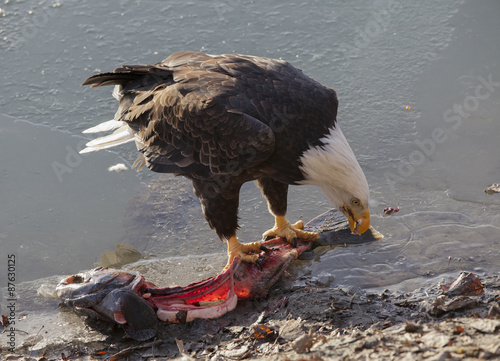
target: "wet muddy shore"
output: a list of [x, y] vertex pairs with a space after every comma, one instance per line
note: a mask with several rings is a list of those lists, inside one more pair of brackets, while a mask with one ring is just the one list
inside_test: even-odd
[[[212, 320], [197, 320], [191, 323], [178, 325], [162, 324], [156, 339], [140, 343], [123, 338], [123, 332], [112, 326], [92, 320], [87, 320], [84, 332], [97, 330], [103, 334], [101, 339], [84, 342], [78, 337], [71, 343], [57, 343], [56, 339], [49, 348], [32, 352], [32, 360], [165, 360], [173, 359], [199, 360], [366, 360], [451, 360], [495, 359], [500, 356], [500, 277], [487, 277], [482, 280], [485, 294], [478, 296], [462, 296], [448, 297], [442, 296], [439, 285], [426, 290], [430, 297], [417, 297], [413, 294], [393, 294], [387, 291], [377, 294], [334, 287], [322, 287], [320, 281], [291, 275], [277, 284], [266, 299], [239, 302], [235, 310], [218, 319]], [[31, 346], [25, 345], [11, 354], [4, 348], [1, 355], [3, 360], [29, 360]], [[443, 298], [446, 304], [456, 304], [447, 310], [437, 306]], [[62, 308], [59, 312], [73, 312]]]
[[[2, 339], [1, 359], [6, 360], [213, 360], [375, 360], [460, 360], [493, 359], [500, 358], [500, 277], [480, 275], [472, 291], [460, 288], [445, 291], [440, 283], [408, 293], [384, 291], [375, 293], [352, 287], [330, 287], [328, 281], [304, 273], [303, 263], [308, 261], [307, 252], [303, 260], [295, 260], [280, 281], [272, 288], [267, 297], [239, 302], [235, 310], [215, 320], [198, 320], [185, 324], [162, 324], [155, 338], [145, 342], [137, 342], [127, 338], [122, 329], [104, 322], [88, 318], [78, 319], [71, 309], [60, 305], [58, 312], [80, 325], [80, 330], [62, 339], [52, 338], [41, 332], [32, 335], [11, 354]], [[343, 220], [334, 214], [330, 217], [322, 216], [309, 226], [324, 228], [319, 245], [324, 247], [338, 243], [360, 242], [359, 237], [351, 238]], [[61, 324], [46, 324], [44, 329], [61, 327]], [[31, 289], [31, 293], [40, 293], [39, 289]], [[29, 291], [24, 297], [30, 297]]]

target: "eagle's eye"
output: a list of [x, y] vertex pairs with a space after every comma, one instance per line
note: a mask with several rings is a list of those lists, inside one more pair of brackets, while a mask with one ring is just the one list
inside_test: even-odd
[[359, 206], [360, 204], [360, 203], [359, 199], [354, 198], [354, 199], [351, 200], [351, 204], [354, 206]]

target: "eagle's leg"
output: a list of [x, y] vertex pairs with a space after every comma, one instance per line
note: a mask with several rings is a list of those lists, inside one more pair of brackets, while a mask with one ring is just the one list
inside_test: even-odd
[[257, 181], [258, 186], [261, 188], [263, 194], [267, 200], [270, 213], [274, 215], [275, 219], [275, 226], [263, 234], [263, 238], [272, 237], [282, 237], [287, 239], [287, 241], [295, 245], [297, 240], [298, 239], [314, 241], [319, 237], [318, 233], [306, 231], [303, 230], [303, 222], [301, 221], [291, 224], [285, 217], [287, 209], [287, 198], [288, 184], [283, 183], [269, 178], [262, 178]]
[[[241, 183], [227, 181], [224, 183], [223, 179], [219, 179], [214, 176], [209, 183], [205, 180], [193, 180], [195, 195], [199, 197], [204, 215], [211, 228], [215, 230], [221, 239], [226, 241], [228, 246], [228, 262], [224, 269], [225, 270], [230, 267], [235, 257], [239, 257], [244, 262], [259, 264], [258, 259], [261, 251], [269, 251], [258, 242], [254, 242], [245, 244], [240, 243], [236, 236], [236, 230], [239, 228], [238, 223], [239, 192], [241, 187]], [[215, 191], [219, 184], [226, 185], [223, 189], [217, 188], [220, 191]]]

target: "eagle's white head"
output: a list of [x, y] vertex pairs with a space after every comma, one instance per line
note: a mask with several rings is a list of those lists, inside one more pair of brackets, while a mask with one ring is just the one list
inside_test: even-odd
[[365, 176], [354, 154], [345, 137], [337, 124], [321, 141], [324, 145], [311, 147], [303, 153], [300, 159], [301, 163], [301, 171], [306, 179], [301, 184], [312, 184], [320, 187], [333, 206], [344, 214], [348, 219], [351, 230], [354, 234], [361, 234], [369, 228], [370, 222], [370, 216], [368, 208], [369, 196], [369, 187]]

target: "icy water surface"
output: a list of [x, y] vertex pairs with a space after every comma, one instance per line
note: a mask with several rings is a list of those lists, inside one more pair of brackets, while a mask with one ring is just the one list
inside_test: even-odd
[[[286, 59], [312, 77], [337, 90], [340, 103], [338, 119], [367, 176], [375, 205], [371, 207], [372, 225], [386, 236], [381, 242], [317, 250], [317, 260], [304, 264], [304, 271], [333, 283], [366, 288], [416, 289], [461, 269], [490, 274], [500, 272], [500, 194], [488, 196], [482, 192], [489, 184], [500, 182], [500, 48], [499, 1], [442, 1], [401, 2], [392, 0], [335, 2], [329, 1], [294, 2], [224, 1], [211, 2], [133, 1], [106, 2], [42, 0], [38, 1], [6, 1], [0, 5], [0, 58], [2, 87], [0, 101], [0, 285], [6, 286], [7, 255], [16, 255], [16, 284], [91, 268], [105, 250], [113, 249], [118, 242], [128, 242], [141, 252], [144, 259], [130, 266], [160, 280], [158, 263], [171, 263], [170, 272], [162, 277], [164, 285], [187, 282], [212, 275], [225, 263], [225, 248], [205, 222], [188, 183], [168, 176], [160, 178], [148, 171], [109, 172], [107, 168], [119, 162], [130, 166], [137, 154], [133, 145], [83, 156], [76, 154], [86, 140], [81, 130], [113, 117], [117, 103], [111, 96], [111, 88], [90, 89], [79, 87], [83, 80], [98, 71], [109, 71], [121, 64], [158, 62], [175, 51], [190, 50], [217, 53], [242, 53]], [[240, 238], [251, 242], [273, 224], [264, 201], [253, 184], [247, 184], [242, 190]], [[305, 186], [290, 189], [288, 218], [308, 220], [330, 208], [320, 191]], [[400, 212], [390, 217], [382, 217], [383, 207], [400, 205]], [[164, 183], [164, 197], [151, 191]], [[20, 287], [32, 290], [39, 281]]]

